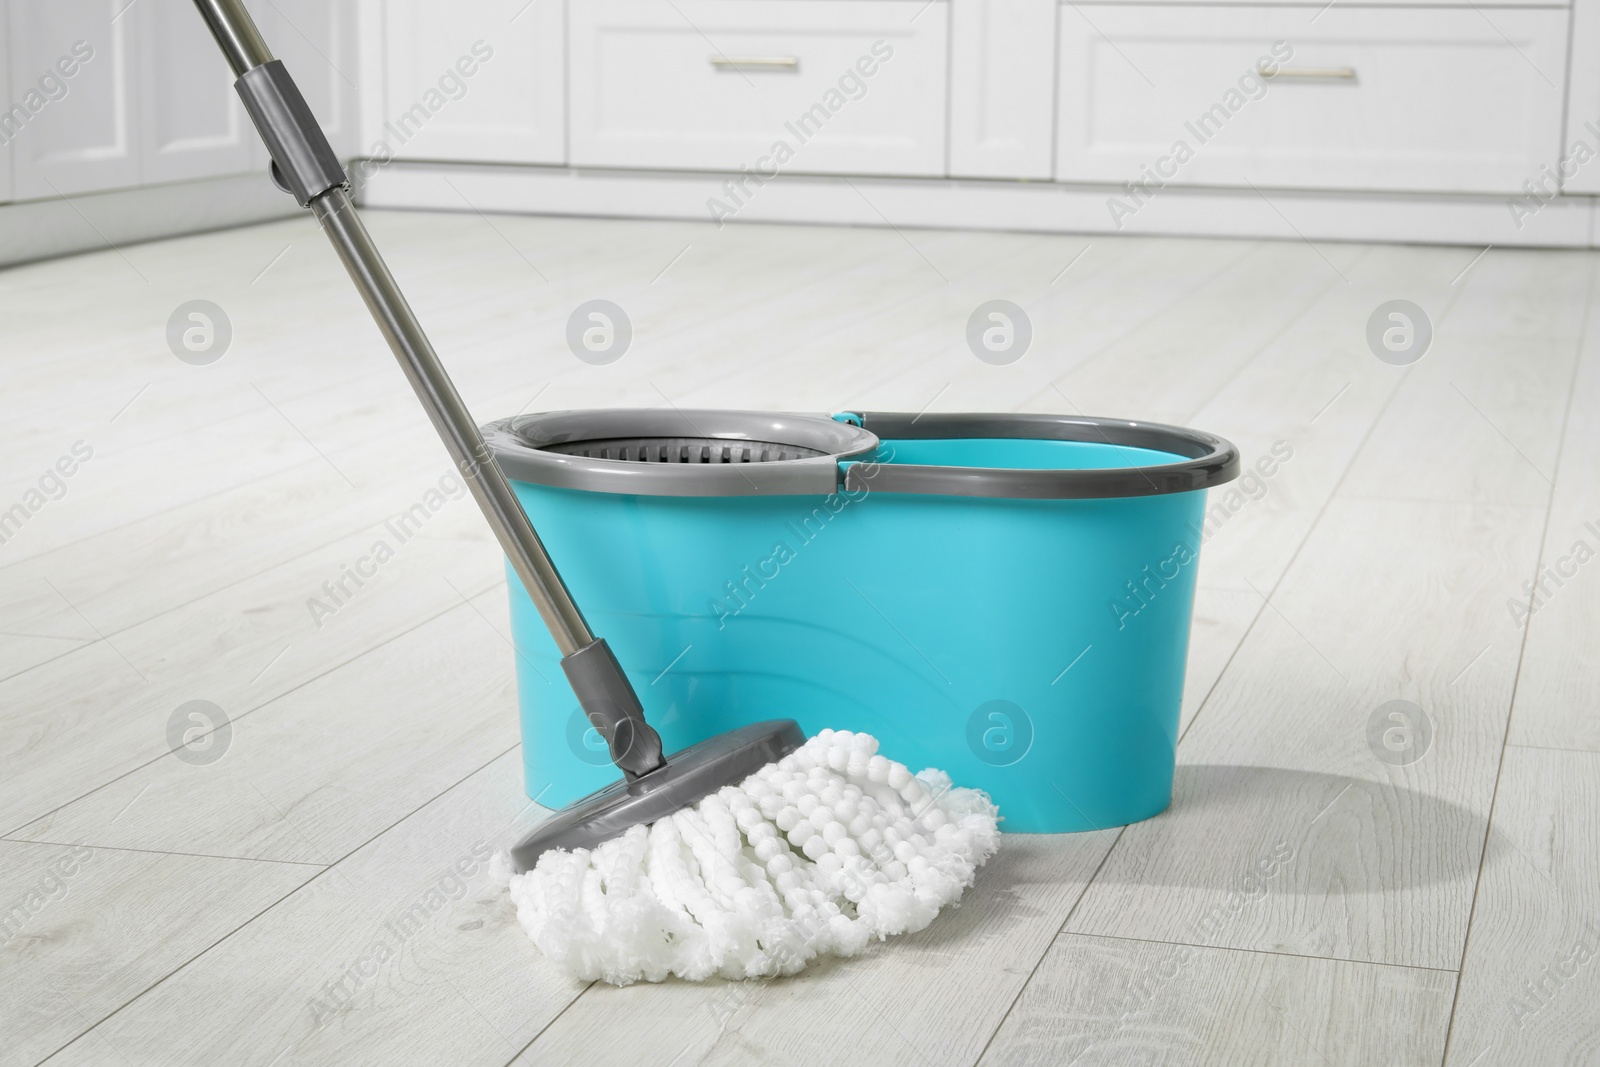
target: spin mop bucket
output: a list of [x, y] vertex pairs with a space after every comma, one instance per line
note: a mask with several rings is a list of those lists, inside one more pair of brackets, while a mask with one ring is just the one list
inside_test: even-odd
[[[1152, 817], [1170, 803], [1179, 715], [1206, 490], [1236, 477], [1239, 457], [1231, 443], [1198, 431], [1146, 423], [1049, 415], [778, 415], [747, 412], [616, 410], [525, 415], [486, 426], [484, 436], [577, 598], [617, 652], [668, 752], [764, 718], [793, 717], [809, 735], [827, 726], [871, 733], [887, 756], [913, 767], [936, 766], [993, 797], [1009, 831], [1058, 832], [1104, 828]], [[510, 583], [527, 794], [547, 806], [561, 806], [611, 782], [616, 770], [559, 668], [561, 656], [517, 580]]]

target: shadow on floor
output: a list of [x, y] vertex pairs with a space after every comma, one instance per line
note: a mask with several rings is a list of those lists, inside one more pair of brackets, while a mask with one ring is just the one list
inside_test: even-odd
[[1437, 776], [1423, 777], [1406, 768], [1384, 769], [1390, 777], [1361, 778], [1284, 768], [1201, 764], [1178, 766], [1172, 806], [1160, 816], [1127, 827], [1113, 855], [1097, 877], [1100, 882], [1254, 893], [1261, 882], [1273, 881], [1275, 888], [1309, 895], [1391, 892], [1431, 884], [1474, 878], [1488, 825], [1484, 817], [1457, 803], [1407, 785], [1407, 776], [1438, 786]]

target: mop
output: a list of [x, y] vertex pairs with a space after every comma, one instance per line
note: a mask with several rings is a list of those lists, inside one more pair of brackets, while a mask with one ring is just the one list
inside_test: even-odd
[[931, 769], [918, 775], [878, 754], [870, 736], [827, 731], [808, 741], [793, 720], [772, 720], [728, 731], [668, 756], [613, 652], [589, 627], [354, 208], [344, 168], [281, 61], [274, 59], [241, 0], [194, 0], [236, 76], [235, 87], [272, 156], [272, 180], [317, 216], [561, 653], [563, 673], [624, 778], [543, 822], [509, 853], [510, 889], [522, 924], [547, 957], [571, 974], [623, 984], [638, 979], [741, 977], [793, 974], [819, 955], [854, 955], [873, 939], [921, 929], [973, 882], [975, 871], [997, 849], [997, 810], [981, 792], [953, 789], [947, 776]]
[[825, 729], [792, 754], [648, 827], [639, 824], [591, 849], [548, 849], [529, 872], [509, 878], [519, 920], [540, 950], [570, 976], [620, 985], [644, 980], [771, 977], [796, 973], [817, 956], [856, 956], [873, 940], [924, 929], [944, 906], [955, 902], [998, 846], [997, 810], [983, 792], [952, 787], [948, 775], [933, 769], [914, 776], [905, 766], [877, 754], [877, 741], [869, 735]]

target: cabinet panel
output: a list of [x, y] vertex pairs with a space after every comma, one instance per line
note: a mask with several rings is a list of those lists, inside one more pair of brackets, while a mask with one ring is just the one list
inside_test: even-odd
[[571, 157], [576, 165], [622, 166], [786, 172], [934, 175], [944, 174], [948, 4], [941, 0], [706, 0], [585, 0], [572, 6]]
[[[256, 165], [258, 138], [233, 88], [233, 75], [197, 10], [190, 3], [145, 5], [137, 13], [138, 31], [142, 40], [139, 119], [141, 178], [147, 184], [241, 173]], [[123, 20], [135, 17], [132, 11]]]
[[136, 17], [124, 8], [127, 0], [13, 0], [9, 12], [11, 108], [0, 119], [0, 128], [11, 138], [16, 197], [32, 199], [135, 185], [139, 180], [139, 148], [136, 135], [137, 64]]
[[[1491, 193], [1515, 193], [1559, 148], [1564, 77], [1567, 11], [1524, 9], [1423, 9], [1330, 7], [1312, 24], [1299, 9], [1102, 5], [1093, 7], [1093, 25], [1064, 8], [1061, 17], [1060, 124], [1056, 178], [1077, 181], [1186, 184]], [[1264, 56], [1277, 75], [1263, 78], [1256, 69]]]
[[[1600, 0], [1574, 0], [1570, 57], [1572, 65], [1569, 87], [1565, 152], [1560, 162], [1563, 192], [1600, 194]], [[1574, 148], [1580, 143], [1587, 148], [1588, 154]]]
[[382, 126], [373, 134], [394, 158], [552, 164], [565, 162], [565, 4], [559, 0], [481, 0], [443, 5], [423, 0], [385, 0], [384, 17], [386, 64]]
[[[12, 153], [11, 143], [16, 133], [0, 119], [0, 203], [10, 201], [14, 196]], [[11, 29], [9, 21], [9, 0], [0, 0], [0, 28], [6, 31], [7, 41], [0, 44], [0, 90], [10, 96], [12, 88], [10, 77], [10, 51]]]
[[951, 15], [949, 172], [953, 177], [1049, 179], [1053, 169], [1057, 0], [951, 0]]

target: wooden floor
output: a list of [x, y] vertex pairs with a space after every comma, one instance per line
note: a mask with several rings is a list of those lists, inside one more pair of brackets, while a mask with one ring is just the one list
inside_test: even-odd
[[[1089, 835], [1010, 837], [963, 904], [923, 932], [785, 982], [609, 987], [567, 981], [541, 959], [475, 858], [543, 817], [522, 793], [504, 583], [497, 552], [469, 502], [451, 502], [330, 617], [306, 607], [449, 469], [442, 450], [312, 224], [303, 220], [116, 250], [0, 272], [0, 511], [24, 505], [0, 557], [0, 1064], [264, 1064], [1459, 1065], [1600, 1063], [1600, 562], [1600, 336], [1595, 253], [1070, 237], [493, 217], [374, 213], [371, 223], [477, 416], [600, 405], [1076, 411], [1192, 424], [1233, 438], [1251, 462], [1284, 441], [1293, 456], [1217, 529], [1204, 554], [1173, 808], [1147, 823]], [[599, 296], [626, 308], [636, 335], [623, 360], [598, 368], [574, 359], [562, 338], [572, 308]], [[971, 309], [994, 297], [1017, 301], [1033, 320], [1033, 348], [1013, 366], [980, 363], [963, 341]], [[1369, 315], [1396, 297], [1424, 307], [1436, 333], [1425, 359], [1402, 368], [1378, 360], [1364, 339]], [[192, 367], [167, 350], [167, 316], [197, 297], [226, 310], [234, 340], [219, 363]], [[1393, 699], [1420, 706], [1432, 733], [1420, 760], [1385, 763], [1368, 727]], [[197, 700], [230, 718], [191, 762], [168, 751]], [[1525, 629], [1511, 607], [1546, 567], [1545, 596]], [[418, 930], [394, 922], [419, 903], [431, 918]]]

